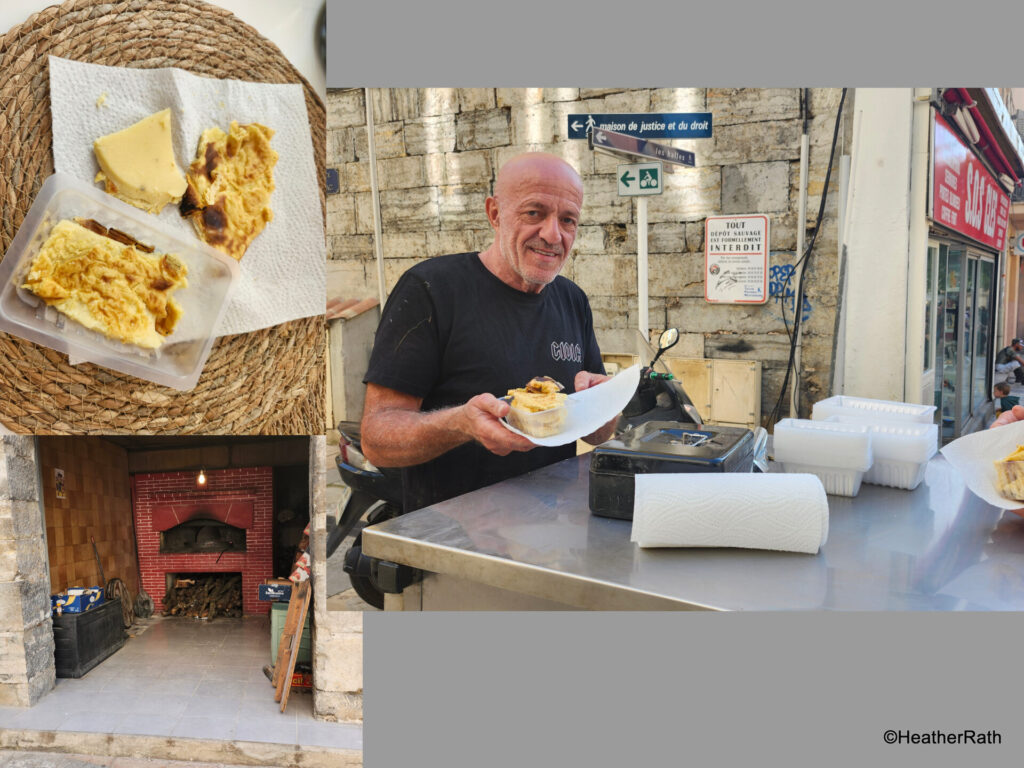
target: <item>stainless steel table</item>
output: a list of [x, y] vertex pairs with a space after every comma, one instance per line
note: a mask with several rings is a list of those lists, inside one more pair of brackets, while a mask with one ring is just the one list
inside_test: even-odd
[[669, 609], [772, 610], [1024, 610], [1024, 518], [990, 506], [973, 495], [940, 454], [930, 461], [924, 481], [914, 492], [863, 484], [857, 498], [829, 496], [830, 531], [827, 543], [817, 555], [735, 549], [640, 549], [629, 540], [631, 522], [592, 517], [588, 508], [588, 454], [474, 492], [364, 530], [363, 544], [366, 554], [424, 570], [424, 579], [398, 595], [387, 595], [387, 609], [539, 609], [658, 610]]

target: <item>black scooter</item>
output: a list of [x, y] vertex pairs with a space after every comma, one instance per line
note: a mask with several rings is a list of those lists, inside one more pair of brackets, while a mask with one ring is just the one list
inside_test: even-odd
[[[363, 527], [382, 522], [402, 514], [402, 471], [397, 468], [375, 468], [360, 452], [359, 422], [343, 422], [337, 426], [341, 436], [341, 451], [336, 461], [342, 480], [353, 492], [339, 520], [328, 529], [327, 554], [329, 558], [351, 532], [358, 531], [353, 544], [346, 553], [343, 566], [357, 594], [368, 603], [383, 609], [384, 593], [378, 585], [383, 581], [394, 582], [403, 578], [401, 573], [380, 573], [380, 562], [363, 554], [361, 548], [361, 531]], [[652, 362], [643, 368], [637, 390], [625, 408], [616, 435], [646, 421], [669, 421], [699, 427], [703, 422], [679, 380], [665, 369], [654, 370], [662, 354], [679, 342], [679, 330], [672, 328], [661, 334], [656, 353], [645, 340], [641, 341], [641, 354]]]
[[368, 603], [382, 609], [384, 598], [375, 581], [374, 572], [376, 561], [363, 555], [361, 549], [361, 532], [363, 527], [383, 522], [402, 514], [402, 468], [377, 468], [361, 454], [360, 422], [341, 422], [338, 426], [340, 436], [340, 452], [336, 459], [336, 464], [342, 480], [352, 491], [339, 519], [332, 526], [330, 518], [327, 539], [327, 557], [331, 556], [351, 532], [356, 531], [355, 540], [345, 556], [343, 568], [349, 575], [353, 587], [359, 596]]
[[[678, 329], [672, 328], [663, 332], [659, 338], [658, 348], [649, 365], [642, 368], [637, 390], [624, 409], [616, 434], [620, 434], [631, 428], [648, 421], [669, 421], [698, 426], [703, 423], [700, 415], [682, 386], [681, 382], [663, 368], [659, 371], [654, 369], [663, 353], [675, 346], [679, 340]], [[652, 350], [644, 340], [643, 344], [649, 354]]]

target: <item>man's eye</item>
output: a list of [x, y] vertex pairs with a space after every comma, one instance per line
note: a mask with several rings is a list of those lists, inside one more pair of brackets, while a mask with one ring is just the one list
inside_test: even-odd
[[577, 223], [575, 219], [570, 217], [565, 217], [562, 221], [566, 226], [570, 226], [574, 227]]

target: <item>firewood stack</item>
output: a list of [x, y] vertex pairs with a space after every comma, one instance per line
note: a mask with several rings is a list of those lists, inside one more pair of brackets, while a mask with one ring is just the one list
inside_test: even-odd
[[240, 575], [219, 574], [189, 578], [181, 578], [165, 593], [163, 616], [180, 616], [201, 619], [213, 619], [218, 616], [235, 617], [242, 617], [242, 581]]

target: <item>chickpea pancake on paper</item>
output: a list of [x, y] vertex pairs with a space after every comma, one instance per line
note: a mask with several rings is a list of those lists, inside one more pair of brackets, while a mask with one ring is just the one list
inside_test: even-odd
[[55, 225], [30, 266], [21, 286], [70, 319], [109, 338], [148, 349], [157, 349], [173, 331], [182, 315], [182, 309], [171, 296], [174, 291], [187, 286], [187, 267], [173, 254], [153, 254], [153, 249], [116, 230], [109, 230], [94, 221], [65, 219]]
[[179, 205], [180, 214], [192, 222], [199, 237], [208, 245], [240, 261], [247, 248], [273, 218], [270, 200], [275, 187], [273, 172], [279, 154], [269, 145], [275, 131], [257, 123], [242, 125], [232, 121], [227, 134], [217, 126], [204, 131], [198, 145], [197, 154], [186, 175], [187, 187]]

